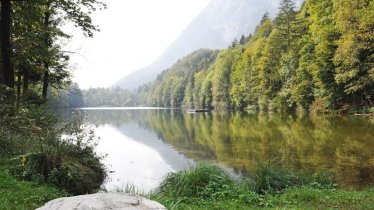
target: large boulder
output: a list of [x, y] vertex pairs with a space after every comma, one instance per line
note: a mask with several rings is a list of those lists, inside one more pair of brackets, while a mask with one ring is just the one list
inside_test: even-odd
[[51, 201], [47, 203], [42, 207], [36, 210], [107, 210], [157, 210], [167, 210], [164, 206], [154, 201], [149, 200], [144, 198], [137, 195], [121, 193], [100, 193], [96, 194], [92, 194], [73, 197], [61, 198]]

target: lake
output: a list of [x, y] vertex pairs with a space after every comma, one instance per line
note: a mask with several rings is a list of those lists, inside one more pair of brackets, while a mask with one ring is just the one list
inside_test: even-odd
[[206, 162], [220, 165], [242, 175], [248, 175], [253, 171], [258, 163], [271, 163], [296, 170], [322, 171], [327, 170], [333, 173], [339, 185], [357, 188], [362, 188], [374, 185], [374, 119], [354, 116], [336, 116], [300, 117], [288, 115], [243, 113], [239, 112], [225, 113], [218, 112], [191, 114], [181, 110], [136, 108], [102, 108], [100, 109], [84, 109], [88, 116], [88, 122], [95, 127], [96, 136], [100, 137], [97, 149], [99, 153], [108, 155], [103, 161], [111, 171], [110, 178], [104, 185], [109, 190], [123, 189], [126, 184], [133, 184], [141, 190], [146, 192], [158, 186], [167, 173], [182, 170], [199, 162]]

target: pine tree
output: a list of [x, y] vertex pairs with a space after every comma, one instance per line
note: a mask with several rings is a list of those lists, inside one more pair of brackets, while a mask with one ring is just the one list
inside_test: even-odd
[[243, 34], [240, 39], [239, 43], [242, 45], [246, 43], [246, 38]]
[[363, 103], [368, 106], [374, 105], [374, 22], [374, 2], [369, 0], [353, 0], [349, 1], [339, 0], [334, 0], [335, 18], [338, 30], [343, 34], [337, 42], [338, 46], [334, 59], [334, 63], [336, 66], [336, 72], [335, 79], [338, 84], [344, 85], [344, 92], [351, 97], [355, 97], [357, 99], [351, 98], [351, 100], [357, 100], [358, 103]]
[[293, 1], [291, 0], [282, 0], [281, 4], [280, 2], [279, 12], [275, 20], [275, 26], [278, 31], [279, 31], [279, 35], [281, 40], [285, 41], [286, 45], [286, 51], [290, 51], [292, 43], [296, 37], [297, 36], [297, 32], [296, 27], [297, 27], [296, 16], [295, 5]]
[[265, 22], [270, 19], [270, 16], [268, 11], [266, 11], [263, 16], [260, 22], [260, 26], [261, 25]]

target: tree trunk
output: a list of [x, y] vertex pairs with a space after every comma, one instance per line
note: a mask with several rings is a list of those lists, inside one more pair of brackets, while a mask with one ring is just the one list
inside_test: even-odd
[[28, 91], [29, 81], [29, 72], [28, 67], [24, 67], [23, 70], [23, 94], [24, 94]]
[[[48, 61], [44, 61], [44, 65], [45, 71], [43, 78], [42, 98], [45, 103], [47, 100], [47, 94], [49, 83], [49, 65]], [[46, 35], [45, 33], [44, 41], [46, 45], [46, 46], [48, 49], [51, 45], [49, 29], [50, 19], [50, 11], [48, 11], [50, 6], [50, 3], [48, 3], [47, 6], [47, 12], [44, 13], [44, 26], [46, 30]]]
[[14, 81], [14, 74], [11, 62], [11, 57], [10, 36], [10, 31], [11, 19], [10, 15], [11, 11], [11, 4], [10, 0], [1, 0], [1, 18], [0, 22], [1, 40], [2, 65], [2, 72], [3, 78], [2, 76], [3, 81], [0, 81], [1, 82], [8, 87], [11, 88], [9, 96], [12, 97], [14, 96], [14, 90], [13, 90], [15, 82]]
[[18, 111], [20, 103], [21, 95], [21, 82], [22, 78], [20, 77], [22, 77], [21, 73], [21, 69], [19, 69], [17, 75], [17, 91], [16, 106], [16, 110]]
[[48, 89], [49, 81], [48, 63], [45, 63], [44, 66], [46, 70], [45, 74], [44, 72], [43, 81], [42, 97], [42, 98], [45, 103], [47, 100], [47, 93]]

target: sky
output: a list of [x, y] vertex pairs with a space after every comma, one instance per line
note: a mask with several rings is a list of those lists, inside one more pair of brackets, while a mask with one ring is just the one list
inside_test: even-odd
[[105, 10], [93, 12], [92, 17], [95, 25], [99, 25], [100, 32], [94, 34], [94, 38], [87, 38], [82, 35], [80, 31], [67, 24], [65, 31], [74, 37], [65, 45], [65, 50], [75, 52], [71, 57], [70, 66], [73, 71], [73, 81], [78, 83], [82, 89], [87, 89], [91, 87], [108, 87], [125, 76], [137, 70], [150, 64], [158, 58], [163, 52], [182, 32], [188, 25], [208, 4], [212, 0], [102, 0], [109, 7]]

